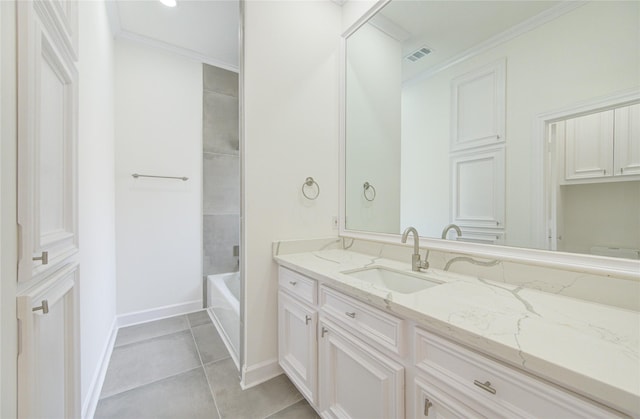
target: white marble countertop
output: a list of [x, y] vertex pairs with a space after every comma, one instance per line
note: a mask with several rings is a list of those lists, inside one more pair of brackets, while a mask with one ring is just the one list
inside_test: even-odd
[[430, 269], [420, 274], [443, 283], [412, 294], [390, 292], [341, 272], [374, 265], [382, 266], [411, 273], [410, 264], [340, 249], [329, 249], [299, 253], [273, 255], [278, 263], [404, 318], [412, 320], [441, 335], [605, 404], [635, 415], [640, 415], [640, 359], [639, 355], [640, 313], [543, 292], [434, 269]]

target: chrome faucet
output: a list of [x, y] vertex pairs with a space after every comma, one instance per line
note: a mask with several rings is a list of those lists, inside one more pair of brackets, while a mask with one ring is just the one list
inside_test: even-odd
[[430, 266], [427, 260], [427, 256], [425, 257], [425, 261], [421, 261], [419, 246], [419, 236], [417, 230], [413, 227], [409, 227], [405, 229], [402, 235], [401, 242], [406, 244], [409, 233], [413, 233], [414, 241], [414, 252], [412, 255], [412, 270], [418, 272], [422, 269], [426, 269]]
[[460, 227], [455, 224], [448, 224], [450, 225], [446, 226], [442, 232], [441, 238], [444, 239], [448, 238], [447, 237], [447, 234], [449, 230], [453, 229], [456, 231], [457, 235], [458, 238], [462, 236], [462, 232], [460, 228]]

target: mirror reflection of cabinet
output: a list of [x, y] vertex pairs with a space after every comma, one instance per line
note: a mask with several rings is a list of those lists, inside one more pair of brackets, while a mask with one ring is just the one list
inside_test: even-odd
[[504, 234], [505, 206], [505, 87], [506, 59], [501, 60], [459, 76], [451, 81], [452, 118], [450, 159], [451, 175], [451, 222], [459, 226], [463, 233], [461, 239], [490, 243], [497, 243]]
[[[583, 179], [607, 178], [640, 174], [640, 103], [569, 119], [565, 120], [565, 178], [566, 182]], [[617, 179], [607, 179], [611, 181]]]
[[640, 175], [640, 103], [633, 105], [615, 109], [614, 116], [614, 174], [619, 175]]
[[505, 182], [504, 171], [504, 147], [500, 146], [495, 148], [478, 150], [467, 154], [456, 154], [451, 157], [452, 178], [452, 222], [463, 229], [463, 238], [474, 238], [482, 240], [478, 237], [473, 237], [469, 229], [481, 229], [476, 232], [490, 233], [491, 240], [497, 238], [496, 234], [503, 230], [504, 222], [505, 194], [504, 188]]

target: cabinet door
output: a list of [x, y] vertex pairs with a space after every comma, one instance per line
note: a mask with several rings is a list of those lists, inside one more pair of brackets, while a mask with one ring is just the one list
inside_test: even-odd
[[51, 2], [25, 2], [17, 3], [18, 21], [18, 217], [21, 255], [18, 266], [18, 281], [41, 280], [62, 266], [70, 256], [77, 252], [76, 190], [76, 176], [77, 98], [78, 74], [59, 28], [69, 26], [68, 21], [54, 22], [58, 10], [67, 10], [66, 6]]
[[474, 411], [451, 395], [440, 390], [438, 384], [430, 383], [429, 380], [417, 377], [414, 382], [414, 419], [421, 419], [427, 418], [434, 419], [460, 419], [483, 418], [484, 416], [479, 413]]
[[339, 328], [323, 320], [319, 324], [319, 379], [320, 410], [323, 417], [372, 419], [379, 418], [404, 418], [404, 367], [347, 334], [341, 332]]
[[498, 230], [504, 229], [505, 193], [505, 156], [504, 147], [497, 148], [460, 155], [451, 156], [452, 180], [452, 222], [460, 226], [465, 237], [465, 227], [471, 227]]
[[79, 370], [79, 355], [77, 265], [64, 268], [41, 283], [30, 291], [17, 296], [17, 314], [20, 326], [18, 360], [18, 418], [73, 418], [80, 417]]
[[640, 174], [640, 103], [634, 105], [615, 109], [614, 144], [614, 175], [618, 176], [623, 175], [635, 175]]
[[279, 362], [281, 366], [307, 400], [314, 404], [317, 402], [316, 384], [317, 380], [317, 344], [316, 340], [317, 318], [318, 313], [284, 292], [280, 290], [278, 304], [278, 328]]
[[565, 176], [566, 180], [593, 178], [613, 175], [613, 110], [596, 113], [566, 120], [565, 125]]
[[502, 59], [496, 62], [461, 76], [452, 80], [451, 141], [451, 150], [456, 151], [477, 147], [486, 146], [504, 142], [505, 132], [505, 88], [506, 60]]

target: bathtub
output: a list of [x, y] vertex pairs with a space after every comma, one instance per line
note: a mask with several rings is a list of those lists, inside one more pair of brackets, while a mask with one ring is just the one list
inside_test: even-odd
[[239, 272], [232, 272], [207, 276], [207, 311], [219, 333], [236, 365], [239, 366], [239, 356], [240, 316], [240, 276]]

